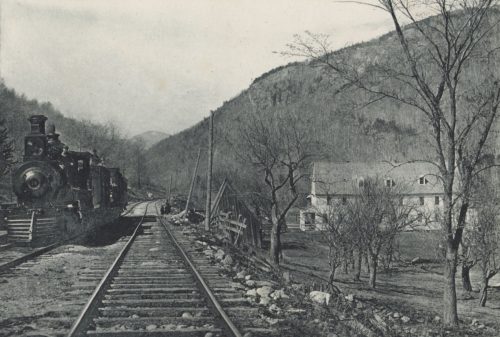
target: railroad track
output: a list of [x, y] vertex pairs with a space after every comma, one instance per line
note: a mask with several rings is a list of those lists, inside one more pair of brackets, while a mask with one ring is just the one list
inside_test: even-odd
[[[46, 246], [34, 249], [29, 247], [18, 247], [8, 243], [0, 246], [1, 255], [0, 258], [0, 274], [1, 274], [11, 269], [27, 262], [33, 260], [42, 255], [46, 254], [54, 249], [63, 245], [75, 241], [87, 234], [83, 234], [78, 236]], [[124, 212], [122, 216], [129, 216], [135, 209], [135, 208], [142, 203], [138, 202], [132, 205], [128, 210]]]
[[274, 333], [270, 329], [258, 327], [238, 326], [232, 321], [241, 316], [248, 320], [250, 312], [256, 313], [257, 308], [249, 307], [249, 303], [233, 285], [231, 281], [220, 276], [210, 264], [208, 260], [192, 260], [165, 223], [158, 221], [156, 210], [151, 206], [130, 239], [110, 267], [73, 325], [68, 336], [206, 336], [261, 336]]

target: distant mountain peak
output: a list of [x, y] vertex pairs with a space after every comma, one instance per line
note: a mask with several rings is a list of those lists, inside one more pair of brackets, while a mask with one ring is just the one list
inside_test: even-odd
[[166, 133], [159, 131], [152, 130], [150, 131], [146, 131], [140, 134], [131, 137], [131, 140], [140, 140], [144, 142], [146, 149], [150, 148], [157, 143], [166, 138], [170, 135]]

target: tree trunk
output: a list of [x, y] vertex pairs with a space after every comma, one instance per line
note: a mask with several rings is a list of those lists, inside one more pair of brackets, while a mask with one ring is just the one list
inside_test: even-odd
[[355, 267], [356, 267], [354, 275], [354, 281], [360, 281], [360, 277], [361, 271], [362, 261], [363, 253], [360, 251], [358, 251], [357, 258], [357, 262]]
[[443, 323], [447, 326], [454, 327], [458, 325], [457, 303], [455, 277], [456, 277], [457, 263], [458, 250], [454, 248], [452, 242], [448, 242], [447, 245], [446, 257], [444, 265], [444, 274], [445, 280], [444, 284], [443, 301]]
[[369, 256], [369, 265], [370, 269], [369, 280], [369, 284], [371, 288], [375, 288], [376, 286], [377, 267], [378, 263], [378, 256], [370, 253]]
[[329, 286], [331, 287], [333, 285], [334, 281], [335, 274], [336, 268], [337, 267], [331, 266], [329, 276]]
[[273, 223], [271, 234], [270, 247], [270, 257], [273, 264], [278, 265], [279, 265], [280, 259], [281, 242], [280, 241], [280, 224], [278, 223]]
[[463, 289], [468, 292], [470, 292], [472, 291], [472, 287], [470, 279], [470, 271], [471, 267], [468, 265], [464, 263], [462, 265], [461, 272]]
[[489, 278], [487, 277], [483, 277], [483, 281], [481, 286], [480, 297], [479, 303], [481, 307], [485, 307], [486, 302], [487, 300], [488, 292], [488, 288]]

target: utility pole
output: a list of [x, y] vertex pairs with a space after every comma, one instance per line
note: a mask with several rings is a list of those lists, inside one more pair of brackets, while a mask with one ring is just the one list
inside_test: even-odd
[[172, 175], [170, 175], [170, 181], [169, 185], [168, 194], [167, 202], [170, 202], [171, 197], [172, 183]]
[[185, 208], [185, 212], [184, 217], [186, 217], [191, 199], [197, 173], [201, 151], [201, 147], [198, 152], [196, 163], [192, 178], [189, 192], [188, 197]]
[[208, 159], [207, 182], [207, 189], [205, 219], [205, 230], [208, 231], [210, 230], [211, 208], [211, 194], [212, 176], [213, 154], [213, 110], [210, 113], [209, 123], [208, 144]]

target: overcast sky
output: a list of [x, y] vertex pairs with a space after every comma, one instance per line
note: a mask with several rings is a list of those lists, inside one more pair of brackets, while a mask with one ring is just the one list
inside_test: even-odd
[[306, 31], [330, 34], [332, 44], [336, 48], [378, 36], [390, 30], [391, 23], [386, 14], [370, 7], [327, 0], [106, 0], [2, 0], [0, 71], [7, 85], [31, 98], [51, 102], [67, 116], [104, 122], [111, 119], [131, 135], [151, 130], [175, 133], [196, 123], [227, 100], [249, 86], [252, 80], [272, 68], [292, 61], [272, 52], [283, 50], [285, 45], [293, 40], [293, 35]]

